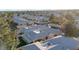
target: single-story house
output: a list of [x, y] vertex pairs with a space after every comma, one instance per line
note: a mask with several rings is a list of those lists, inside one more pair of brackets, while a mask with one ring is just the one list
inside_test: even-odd
[[54, 45], [55, 45], [55, 46], [48, 49], [49, 50], [70, 50], [79, 49], [79, 41], [72, 38], [67, 37], [64, 36], [50, 40], [47, 41], [47, 44], [49, 44], [49, 46]]
[[[20, 49], [25, 50], [74, 50], [79, 49], [79, 41], [73, 39], [68, 37], [62, 36], [60, 36], [60, 37], [48, 40], [41, 43], [42, 42], [38, 42], [27, 45], [20, 47]], [[32, 46], [33, 46], [33, 47], [32, 48]]]
[[34, 44], [30, 44], [28, 45], [23, 46], [17, 49], [21, 50], [39, 50], [41, 49]]
[[79, 30], [79, 16], [75, 16], [74, 18], [76, 25], [76, 26]]
[[38, 40], [44, 40], [49, 38], [51, 33], [53, 35], [51, 36], [52, 38], [55, 34], [55, 36], [61, 34], [62, 32], [58, 29], [51, 28], [47, 26], [41, 25], [43, 26], [39, 25], [36, 25], [38, 26], [34, 26], [30, 28], [28, 28], [26, 27], [21, 30], [21, 32], [24, 34], [22, 36], [25, 42], [26, 40], [28, 43], [37, 41]]
[[19, 25], [24, 25], [33, 24], [33, 22], [27, 19], [21, 18], [23, 17], [15, 16], [13, 17], [13, 21]]
[[40, 16], [36, 15], [38, 16], [34, 15], [24, 14], [26, 15], [21, 15], [21, 17], [22, 17], [33, 20], [33, 21], [40, 22], [45, 22], [49, 20], [49, 17], [45, 16]]

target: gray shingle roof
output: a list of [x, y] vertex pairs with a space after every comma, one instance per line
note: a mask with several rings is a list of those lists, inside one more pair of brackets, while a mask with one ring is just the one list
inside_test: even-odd
[[[43, 28], [38, 27], [40, 28], [38, 30], [41, 32], [37, 34], [38, 33], [33, 32], [35, 28], [34, 29], [30, 28], [32, 29], [23, 29], [24, 33], [23, 37], [25, 41], [26, 39], [29, 43], [30, 42], [40, 39], [40, 37], [44, 37], [50, 34], [50, 33], [54, 33], [52, 34], [57, 33], [61, 31], [57, 29], [48, 28], [44, 27], [46, 28], [43, 27]], [[37, 29], [37, 28], [36, 27], [36, 29]]]
[[[66, 49], [74, 49], [79, 48], [79, 41], [73, 39], [68, 37], [63, 37], [65, 36], [61, 37], [50, 40], [46, 41], [49, 43], [52, 43], [52, 45], [58, 45], [52, 48], [51, 49], [56, 49], [60, 50], [61, 48], [61, 50]], [[49, 49], [49, 50], [50, 50], [50, 49]]]
[[18, 16], [14, 16], [13, 19], [14, 22], [20, 24], [32, 23], [33, 22], [27, 19], [22, 18]]
[[74, 16], [74, 19], [79, 21], [79, 16]]
[[[45, 41], [42, 45], [42, 47], [47, 47], [47, 49], [50, 50], [73, 50], [79, 48], [79, 41], [77, 41], [71, 38], [62, 36], [62, 37], [57, 38]], [[26, 50], [40, 50], [40, 48], [34, 44], [31, 44], [21, 47], [21, 49]], [[47, 46], [49, 46], [53, 46], [50, 48]]]
[[34, 44], [30, 44], [28, 45], [27, 45], [20, 47], [20, 49], [25, 50], [41, 50]]
[[58, 44], [54, 47], [49, 49], [50, 50], [67, 50], [69, 48], [62, 46], [64, 45]]

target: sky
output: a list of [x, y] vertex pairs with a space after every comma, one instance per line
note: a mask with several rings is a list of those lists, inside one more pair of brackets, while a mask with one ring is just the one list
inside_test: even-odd
[[[51, 10], [64, 9], [78, 9], [79, 2], [77, 1], [79, 0], [0, 0], [0, 10], [48, 10], [46, 9]], [[76, 4], [75, 5], [75, 3], [76, 3]]]

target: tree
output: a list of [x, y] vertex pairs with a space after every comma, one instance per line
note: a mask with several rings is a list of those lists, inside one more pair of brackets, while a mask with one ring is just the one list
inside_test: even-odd
[[62, 32], [64, 32], [66, 36], [68, 36], [72, 37], [70, 36], [75, 37], [78, 35], [76, 33], [78, 32], [77, 27], [76, 29], [74, 18], [71, 16], [73, 15], [67, 14], [63, 15], [58, 17], [53, 15], [51, 15], [50, 20], [52, 23], [53, 24], [57, 24], [61, 26], [61, 28], [60, 28]]
[[65, 25], [65, 32], [66, 36], [75, 37], [76, 35], [76, 27], [72, 24], [74, 23], [70, 22], [69, 23]]
[[[16, 30], [13, 30], [12, 32], [10, 25], [11, 25], [11, 22], [12, 22], [12, 16], [11, 13], [4, 13], [4, 16], [0, 16], [0, 37], [3, 42], [6, 45], [7, 49], [16, 49], [16, 47], [19, 44], [19, 41], [17, 40], [17, 38], [16, 38]], [[5, 14], [7, 16], [7, 18], [5, 18]], [[6, 14], [7, 14], [7, 15]]]
[[50, 17], [50, 19], [49, 19], [52, 23], [57, 24], [58, 24], [57, 17], [52, 14]]

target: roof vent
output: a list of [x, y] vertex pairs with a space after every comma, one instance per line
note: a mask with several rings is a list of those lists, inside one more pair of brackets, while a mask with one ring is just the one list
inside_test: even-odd
[[62, 35], [59, 35], [55, 37], [54, 36], [54, 40], [56, 38], [58, 38], [62, 37]]
[[34, 30], [33, 32], [37, 34], [41, 33], [40, 32], [39, 30]]
[[25, 29], [28, 29], [28, 27], [25, 27]]

